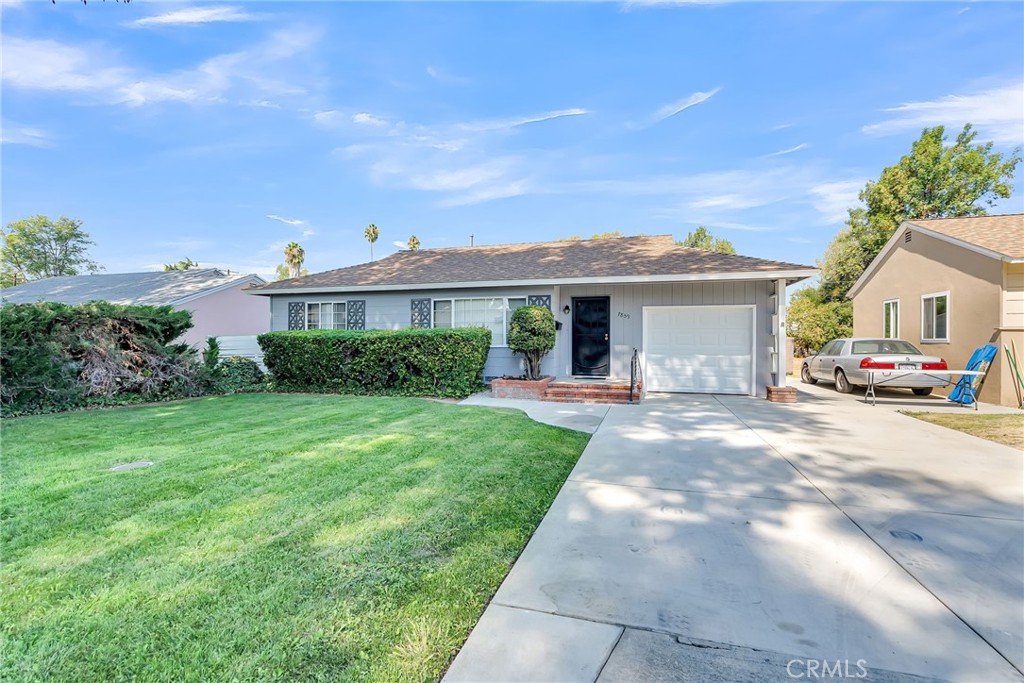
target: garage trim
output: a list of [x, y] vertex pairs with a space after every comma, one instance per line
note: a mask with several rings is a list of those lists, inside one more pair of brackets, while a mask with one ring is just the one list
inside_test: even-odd
[[757, 340], [756, 317], [756, 304], [691, 304], [689, 305], [651, 305], [642, 307], [642, 343], [641, 356], [644, 378], [644, 393], [648, 390], [647, 378], [649, 374], [647, 359], [648, 333], [648, 311], [653, 310], [690, 310], [700, 308], [735, 309], [746, 309], [750, 311], [751, 323], [751, 343], [750, 352], [751, 356], [750, 371], [750, 392], [746, 395], [757, 396], [757, 390], [756, 380], [757, 374], [757, 359], [756, 346]]

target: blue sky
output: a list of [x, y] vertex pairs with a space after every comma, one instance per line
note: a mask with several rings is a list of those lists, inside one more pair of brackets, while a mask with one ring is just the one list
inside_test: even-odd
[[[145, 270], [189, 256], [205, 265], [271, 274], [287, 241], [300, 241], [313, 272], [369, 260], [363, 229], [371, 221], [382, 230], [374, 255], [387, 255], [414, 233], [426, 247], [498, 243], [547, 240], [606, 231], [684, 236], [700, 223], [733, 242], [742, 254], [812, 264], [838, 229], [862, 185], [906, 152], [923, 127], [944, 123], [954, 133], [968, 120], [1002, 152], [1024, 142], [1024, 3], [483, 3], [151, 3], [2, 1], [2, 222], [38, 213], [80, 218], [96, 243], [92, 255], [111, 272]], [[995, 212], [1024, 212], [1021, 168], [1012, 198], [999, 204]]]

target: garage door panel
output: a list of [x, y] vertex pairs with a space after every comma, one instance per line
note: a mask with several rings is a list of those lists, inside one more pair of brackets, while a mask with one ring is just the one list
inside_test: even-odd
[[752, 354], [752, 308], [714, 307], [698, 306], [689, 309], [682, 307], [662, 308], [654, 307], [646, 309], [645, 366], [645, 379], [650, 390], [661, 391], [751, 394]]

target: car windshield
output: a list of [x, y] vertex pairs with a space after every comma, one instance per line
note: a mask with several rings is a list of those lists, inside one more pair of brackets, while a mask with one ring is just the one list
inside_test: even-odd
[[853, 341], [851, 354], [855, 355], [872, 354], [899, 354], [904, 355], [908, 354], [919, 355], [921, 352], [911, 344], [905, 341], [890, 339], [880, 339], [876, 340], [869, 340]]

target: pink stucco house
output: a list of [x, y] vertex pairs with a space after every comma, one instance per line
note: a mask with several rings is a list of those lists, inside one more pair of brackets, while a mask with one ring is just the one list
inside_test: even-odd
[[254, 274], [243, 274], [211, 268], [182, 271], [100, 274], [48, 278], [0, 290], [0, 303], [29, 303], [44, 301], [77, 304], [98, 300], [121, 304], [150, 305], [169, 305], [179, 310], [189, 310], [192, 314], [194, 326], [182, 337], [182, 341], [198, 347], [203, 346], [209, 336], [244, 336], [260, 334], [270, 330], [270, 306], [266, 299], [246, 295], [242, 290], [247, 286], [265, 284], [262, 278]]

